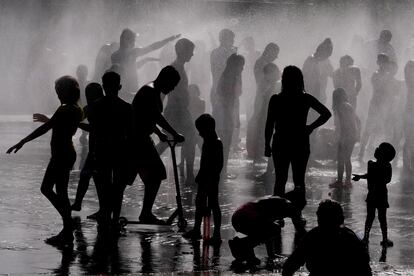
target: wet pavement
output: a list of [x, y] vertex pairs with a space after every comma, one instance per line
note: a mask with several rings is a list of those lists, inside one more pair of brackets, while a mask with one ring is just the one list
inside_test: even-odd
[[[265, 164], [255, 165], [244, 157], [244, 152], [238, 153], [230, 162], [229, 172], [237, 175], [236, 179], [225, 181], [220, 188], [220, 198], [223, 216], [222, 236], [224, 241], [220, 247], [203, 247], [202, 243], [192, 243], [182, 238], [176, 227], [170, 232], [141, 233], [135, 225], [128, 226], [125, 235], [120, 237], [117, 242], [97, 234], [96, 223], [85, 218], [96, 210], [98, 205], [95, 188], [92, 182], [84, 200], [82, 212], [72, 212], [77, 225], [74, 248], [60, 250], [44, 243], [44, 239], [58, 233], [61, 227], [61, 221], [58, 214], [46, 199], [40, 194], [40, 186], [49, 157], [49, 134], [28, 144], [15, 155], [2, 154], [0, 165], [0, 274], [70, 274], [74, 275], [91, 274], [120, 274], [185, 272], [199, 274], [210, 272], [237, 273], [231, 267], [232, 258], [227, 243], [235, 234], [230, 223], [231, 214], [239, 206], [247, 201], [273, 192], [272, 179], [264, 182], [257, 181], [255, 176], [264, 172]], [[414, 176], [401, 173], [400, 163], [394, 171], [392, 181], [389, 185], [389, 197], [390, 207], [388, 213], [389, 236], [394, 242], [394, 246], [386, 252], [382, 251], [380, 245], [381, 234], [377, 219], [374, 223], [370, 240], [370, 252], [373, 269], [377, 275], [414, 275]], [[321, 167], [310, 169], [306, 180], [308, 204], [304, 211], [308, 230], [316, 225], [316, 209], [320, 200], [326, 198], [333, 198], [341, 203], [345, 212], [345, 224], [362, 237], [366, 212], [365, 207], [366, 181], [353, 182], [353, 188], [343, 189], [330, 189], [328, 185], [336, 178], [334, 162], [325, 161]], [[30, 116], [14, 117], [4, 117], [0, 117], [0, 151], [4, 153], [8, 148], [35, 128], [37, 124], [30, 122]], [[166, 219], [175, 209], [175, 194], [171, 161], [167, 153], [163, 158], [168, 172], [168, 180], [164, 181], [157, 199], [154, 213]], [[130, 219], [136, 219], [139, 214], [143, 192], [143, 184], [138, 178], [134, 184], [126, 189], [122, 214]], [[282, 230], [279, 247], [279, 253], [285, 256], [291, 253], [294, 245], [294, 230], [290, 221], [286, 219], [286, 225]], [[283, 258], [272, 264], [266, 264], [266, 252], [264, 246], [258, 246], [254, 252], [263, 262], [255, 271], [244, 271], [262, 274], [273, 273], [278, 274]], [[191, 186], [182, 185], [184, 210], [190, 226], [193, 224], [195, 189]], [[79, 174], [79, 160], [70, 176], [69, 190], [70, 198], [74, 200]], [[361, 164], [355, 160], [353, 164], [355, 173], [363, 173], [367, 164]], [[83, 148], [78, 144], [79, 132], [75, 138], [78, 153], [81, 154]], [[298, 275], [308, 275], [304, 268]], [[288, 189], [293, 186], [289, 181]]]

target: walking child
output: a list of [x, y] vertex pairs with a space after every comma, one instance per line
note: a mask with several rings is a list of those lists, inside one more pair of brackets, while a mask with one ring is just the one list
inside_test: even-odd
[[218, 188], [220, 179], [220, 174], [223, 167], [223, 144], [220, 139], [219, 139], [215, 130], [215, 120], [210, 114], [202, 114], [195, 122], [195, 124], [200, 136], [204, 139], [200, 162], [200, 169], [195, 180], [198, 185], [196, 200], [196, 207], [194, 228], [183, 235], [186, 238], [196, 240], [201, 238], [200, 229], [203, 215], [211, 209], [214, 217], [214, 232], [212, 238], [208, 239], [210, 244], [217, 244], [221, 243], [221, 236], [220, 232], [221, 224], [221, 212], [218, 197], [219, 192]]
[[73, 145], [72, 137], [76, 132], [77, 128], [83, 117], [82, 109], [77, 105], [80, 95], [79, 83], [72, 76], [64, 76], [56, 80], [55, 85], [55, 89], [61, 104], [61, 105], [50, 119], [18, 143], [7, 150], [7, 154], [15, 153], [22, 148], [24, 144], [41, 136], [52, 129], [51, 146], [51, 158], [45, 173], [41, 187], [41, 191], [52, 204], [62, 217], [63, 223], [63, 229], [59, 234], [45, 240], [45, 242], [51, 245], [62, 246], [71, 245], [73, 242], [72, 223], [70, 205], [68, 194], [68, 190], [69, 174], [76, 159], [76, 152]]
[[387, 247], [393, 246], [393, 242], [388, 239], [387, 230], [387, 221], [386, 216], [387, 208], [389, 208], [388, 197], [388, 193], [386, 185], [391, 181], [392, 173], [392, 169], [391, 162], [395, 156], [396, 152], [392, 145], [384, 142], [377, 147], [374, 154], [376, 161], [369, 160], [368, 165], [368, 170], [366, 174], [362, 175], [358, 175], [354, 174], [353, 180], [357, 181], [360, 179], [367, 179], [368, 185], [368, 194], [366, 199], [367, 207], [367, 216], [365, 224], [365, 229], [363, 241], [367, 244], [369, 243], [369, 235], [375, 216], [376, 209], [378, 212], [378, 217], [380, 224], [383, 239], [381, 243], [382, 246]]

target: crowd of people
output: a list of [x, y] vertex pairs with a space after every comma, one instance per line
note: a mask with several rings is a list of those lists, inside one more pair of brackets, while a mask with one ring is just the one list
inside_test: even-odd
[[[304, 62], [302, 69], [292, 65], [287, 66], [281, 71], [275, 63], [280, 51], [279, 46], [273, 42], [268, 43], [261, 54], [256, 51], [251, 37], [245, 41], [256, 61], [242, 55], [234, 45], [235, 33], [228, 28], [219, 32], [219, 46], [211, 51], [211, 87], [209, 100], [204, 100], [199, 88], [205, 85], [193, 82], [204, 77], [195, 75], [196, 70], [185, 66], [192, 58], [198, 44], [177, 34], [142, 48], [135, 47], [136, 34], [129, 29], [123, 29], [119, 43], [104, 45], [97, 56], [93, 81], [87, 81], [88, 68], [81, 64], [76, 72], [77, 78], [64, 76], [56, 80], [55, 89], [61, 104], [50, 119], [42, 114], [34, 114], [34, 120], [44, 123], [32, 133], [10, 148], [6, 153], [17, 152], [26, 143], [52, 130], [51, 145], [51, 157], [40, 190], [62, 216], [63, 230], [45, 242], [52, 245], [65, 246], [73, 243], [71, 211], [80, 211], [91, 177], [95, 184], [99, 201], [99, 210], [88, 217], [97, 220], [99, 229], [119, 232], [119, 220], [124, 190], [139, 175], [145, 187], [142, 208], [139, 218], [140, 223], [162, 225], [167, 223], [153, 214], [152, 210], [161, 182], [168, 176], [160, 156], [167, 147], [165, 140], [173, 138], [181, 147], [180, 170], [187, 185], [196, 183], [197, 191], [194, 228], [183, 236], [193, 240], [201, 239], [200, 229], [202, 218], [208, 207], [212, 210], [214, 219], [214, 233], [209, 242], [213, 244], [221, 244], [220, 181], [234, 178], [228, 166], [232, 153], [241, 147], [240, 140], [245, 136], [247, 155], [254, 163], [267, 162], [266, 175], [275, 174], [274, 194], [245, 204], [235, 211], [231, 221], [235, 230], [247, 236], [229, 240], [230, 249], [236, 261], [256, 264], [261, 261], [255, 257], [253, 248], [262, 243], [266, 244], [270, 258], [274, 257], [271, 241], [284, 223], [284, 218], [291, 218], [297, 232], [306, 233], [302, 211], [306, 204], [306, 170], [317, 162], [316, 147], [322, 142], [317, 130], [331, 118], [331, 110], [326, 106], [328, 82], [332, 79], [334, 90], [332, 94], [332, 112], [334, 117], [337, 170], [337, 179], [330, 186], [334, 188], [345, 188], [360, 179], [368, 179], [367, 212], [364, 240], [360, 241], [351, 230], [343, 226], [344, 219], [341, 206], [332, 200], [321, 201], [317, 214], [318, 226], [306, 234], [284, 266], [283, 275], [290, 275], [305, 263], [312, 274], [319, 275], [335, 267], [343, 267], [345, 275], [370, 275], [369, 260], [365, 245], [369, 243], [369, 233], [377, 210], [383, 236], [382, 246], [393, 246], [387, 235], [386, 211], [389, 207], [386, 186], [392, 175], [392, 160], [402, 150], [404, 169], [414, 170], [414, 92], [414, 61], [408, 61], [404, 69], [407, 96], [403, 90], [403, 81], [396, 79], [398, 64], [395, 51], [390, 42], [393, 34], [383, 29], [378, 39], [367, 44], [369, 54], [376, 57], [377, 67], [371, 76], [372, 94], [366, 122], [362, 121], [357, 111], [359, 93], [364, 86], [371, 87], [363, 78], [351, 55], [340, 57], [339, 68], [335, 70], [330, 60], [335, 45], [330, 38], [325, 38]], [[175, 58], [168, 66], [163, 66], [155, 80], [139, 88], [137, 69], [151, 62], [164, 62], [162, 54], [159, 59], [143, 56], [163, 47], [175, 40]], [[89, 132], [89, 152], [82, 167], [75, 201], [71, 206], [68, 194], [69, 174], [77, 157], [72, 138], [79, 127], [82, 131], [81, 140], [86, 141]], [[251, 106], [252, 111], [247, 123], [246, 134], [241, 133], [241, 96], [247, 92], [242, 85], [246, 70], [256, 82], [256, 94]], [[359, 158], [362, 163], [365, 153], [379, 139], [386, 140], [375, 149], [375, 161], [369, 161], [367, 174], [352, 176], [351, 158], [355, 145], [359, 142]], [[201, 149], [200, 168], [197, 174], [193, 173], [197, 146]], [[284, 191], [291, 165], [294, 189], [288, 192]], [[351, 259], [356, 260], [353, 272], [344, 264]], [[154, 134], [159, 138], [157, 146], [153, 140]]]

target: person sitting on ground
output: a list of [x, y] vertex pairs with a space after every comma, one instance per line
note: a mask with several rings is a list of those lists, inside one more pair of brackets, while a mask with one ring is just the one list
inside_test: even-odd
[[301, 217], [301, 212], [306, 203], [301, 195], [298, 195], [298, 191], [292, 191], [285, 194], [285, 198], [277, 196], [266, 196], [255, 201], [249, 202], [243, 205], [236, 210], [232, 217], [232, 224], [235, 230], [248, 236], [243, 238], [236, 237], [229, 241], [229, 246], [236, 263], [241, 263], [245, 262], [249, 265], [256, 265], [260, 264], [260, 260], [254, 255], [254, 248], [260, 244], [265, 243], [269, 259], [274, 259], [273, 240], [280, 231], [282, 226], [275, 222], [290, 216], [297, 232], [304, 233], [306, 221]]
[[196, 206], [194, 228], [183, 235], [186, 238], [194, 239], [196, 240], [201, 238], [200, 230], [203, 214], [212, 210], [214, 219], [214, 232], [212, 237], [207, 242], [214, 244], [221, 243], [221, 236], [220, 232], [221, 222], [221, 212], [218, 198], [219, 194], [218, 188], [220, 180], [220, 174], [223, 167], [223, 145], [215, 130], [215, 120], [210, 114], [202, 114], [195, 122], [196, 127], [204, 141], [202, 148], [200, 163], [200, 169], [196, 178], [196, 182], [198, 185], [196, 200]]
[[31, 134], [24, 138], [18, 143], [7, 150], [7, 154], [15, 153], [22, 148], [24, 144], [41, 136], [52, 130], [51, 144], [51, 158], [46, 170], [41, 187], [41, 192], [52, 204], [62, 217], [63, 223], [63, 229], [59, 234], [45, 240], [46, 243], [56, 246], [68, 246], [73, 244], [73, 230], [70, 206], [70, 202], [68, 196], [68, 190], [69, 174], [76, 160], [76, 152], [72, 142], [72, 138], [76, 132], [79, 124], [83, 118], [83, 113], [81, 108], [77, 105], [80, 95], [79, 85], [75, 78], [68, 76], [64, 76], [56, 80], [55, 85], [55, 89], [61, 104], [61, 105], [50, 119], [35, 130]]
[[393, 246], [393, 242], [388, 239], [387, 230], [387, 223], [386, 212], [389, 207], [388, 198], [388, 193], [386, 185], [391, 181], [392, 173], [392, 167], [390, 163], [394, 158], [396, 154], [394, 147], [388, 143], [381, 143], [375, 151], [374, 156], [378, 161], [374, 161], [370, 160], [368, 163], [368, 172], [363, 175], [358, 175], [354, 174], [353, 180], [357, 181], [360, 179], [367, 179], [368, 185], [368, 194], [366, 199], [367, 207], [367, 216], [365, 224], [365, 229], [363, 241], [367, 245], [369, 241], [369, 235], [375, 216], [376, 209], [378, 209], [378, 217], [380, 224], [383, 239], [381, 245], [386, 247]]
[[348, 228], [343, 226], [344, 220], [343, 210], [340, 204], [332, 200], [327, 199], [322, 201], [319, 205], [317, 212], [317, 216], [318, 226], [314, 228], [307, 233], [294, 251], [288, 258], [284, 264], [282, 274], [284, 276], [292, 276], [301, 266], [305, 264], [311, 275], [330, 275], [343, 276], [356, 275], [365, 276], [372, 275], [371, 269], [369, 263], [369, 255], [364, 245], [354, 232]]

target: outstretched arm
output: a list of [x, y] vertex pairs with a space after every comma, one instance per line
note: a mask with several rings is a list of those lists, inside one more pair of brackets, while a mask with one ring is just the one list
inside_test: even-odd
[[142, 48], [135, 48], [134, 51], [135, 57], [138, 57], [146, 54], [155, 50], [157, 50], [161, 48], [167, 44], [167, 43], [176, 39], [180, 37], [182, 35], [180, 34], [176, 35], [174, 35], [169, 37], [165, 39], [154, 43]]
[[310, 95], [308, 95], [310, 98], [310, 107], [320, 114], [320, 115], [314, 122], [307, 126], [309, 135], [314, 129], [315, 129], [326, 123], [332, 115], [328, 108], [325, 106], [314, 97]]
[[18, 143], [7, 150], [8, 155], [9, 154], [13, 152], [15, 153], [22, 148], [24, 144], [30, 141], [35, 139], [40, 136], [41, 136], [49, 131], [53, 126], [55, 119], [54, 121], [52, 116], [52, 119], [49, 120], [42, 125], [40, 126], [30, 134], [24, 138]]

